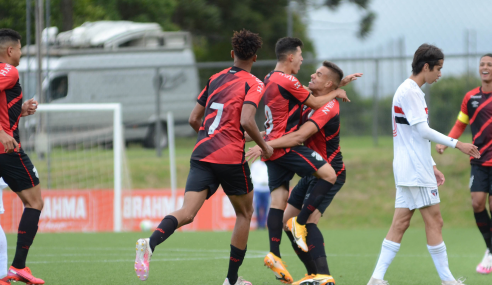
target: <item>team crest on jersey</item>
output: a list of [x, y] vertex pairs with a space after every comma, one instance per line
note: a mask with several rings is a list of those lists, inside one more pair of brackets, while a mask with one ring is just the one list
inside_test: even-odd
[[438, 190], [436, 189], [432, 190], [431, 189], [431, 194], [435, 197], [439, 196], [438, 195]]
[[315, 151], [314, 151], [311, 156], [315, 158], [316, 160], [321, 161], [323, 160], [322, 156]]
[[471, 104], [473, 108], [477, 108], [479, 104], [479, 102], [477, 101], [472, 101], [472, 103]]

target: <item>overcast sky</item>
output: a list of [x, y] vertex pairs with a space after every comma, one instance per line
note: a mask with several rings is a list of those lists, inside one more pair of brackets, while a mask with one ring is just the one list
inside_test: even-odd
[[465, 30], [469, 29], [475, 31], [477, 36], [476, 51], [481, 53], [492, 52], [492, 34], [490, 25], [492, 17], [492, 1], [487, 0], [371, 0], [371, 9], [376, 12], [377, 18], [372, 32], [366, 40], [360, 40], [355, 35], [358, 28], [358, 21], [363, 13], [356, 6], [345, 2], [337, 11], [332, 11], [327, 8], [311, 8], [308, 12], [308, 34], [314, 41], [318, 57], [321, 58], [346, 56], [361, 51], [372, 51], [386, 53], [390, 51], [390, 42], [401, 37], [405, 37], [405, 49], [407, 54], [413, 54], [419, 45], [425, 42], [434, 44], [443, 49], [445, 54], [465, 52]]

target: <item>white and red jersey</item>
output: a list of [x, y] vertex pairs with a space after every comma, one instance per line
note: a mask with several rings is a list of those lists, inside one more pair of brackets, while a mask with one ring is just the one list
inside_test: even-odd
[[394, 154], [393, 167], [396, 186], [406, 186], [437, 187], [437, 183], [433, 169], [434, 162], [431, 155], [431, 142], [421, 137], [415, 126], [417, 123], [428, 122], [428, 111], [425, 99], [425, 95], [415, 81], [407, 78], [399, 87], [394, 95], [392, 107], [393, 133]]

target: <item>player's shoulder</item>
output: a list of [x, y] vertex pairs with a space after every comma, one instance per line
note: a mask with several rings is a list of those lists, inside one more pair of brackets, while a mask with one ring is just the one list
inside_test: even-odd
[[337, 99], [333, 99], [327, 103], [322, 107], [316, 110], [314, 114], [317, 115], [331, 115], [335, 114], [339, 112], [339, 103]]
[[211, 82], [212, 81], [216, 79], [220, 76], [231, 72], [233, 70], [232, 67], [228, 67], [230, 68], [227, 68], [219, 72], [214, 74], [209, 78]]
[[0, 63], [0, 76], [16, 78], [18, 79], [19, 75], [17, 68], [12, 65], [5, 63]]
[[295, 76], [286, 74], [282, 72], [276, 72], [278, 71], [272, 73], [269, 79], [274, 82], [281, 86], [285, 89], [290, 90], [297, 90], [301, 88], [303, 88], [301, 83], [299, 81]]
[[480, 87], [477, 87], [469, 91], [465, 94], [465, 98], [469, 99], [471, 97], [476, 95], [480, 93], [481, 91]]
[[400, 85], [395, 94], [395, 97], [399, 98], [416, 97], [422, 97], [424, 94], [416, 82], [410, 79], [407, 79]]

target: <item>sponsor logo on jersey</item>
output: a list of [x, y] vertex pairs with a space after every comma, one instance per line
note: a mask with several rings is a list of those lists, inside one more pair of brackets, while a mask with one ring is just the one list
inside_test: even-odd
[[7, 75], [10, 71], [12, 67], [11, 65], [7, 64], [4, 67], [4, 69], [0, 70], [0, 75], [3, 75], [4, 77], [7, 76]]
[[470, 97], [472, 99], [481, 99], [482, 97], [482, 95], [475, 95]]
[[477, 101], [472, 101], [471, 104], [473, 108], [477, 108], [479, 104], [479, 102]]

